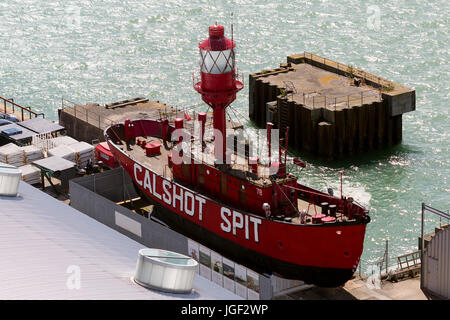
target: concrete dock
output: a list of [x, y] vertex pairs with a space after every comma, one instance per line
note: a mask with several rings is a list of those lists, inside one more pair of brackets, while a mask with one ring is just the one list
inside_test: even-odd
[[[185, 110], [193, 120], [196, 115], [193, 110], [187, 110], [167, 105], [158, 101], [153, 101], [143, 98], [139, 98], [142, 102], [121, 104], [115, 103], [117, 106], [106, 105], [104, 106], [97, 103], [77, 104], [67, 100], [63, 100], [62, 108], [58, 110], [59, 118], [59, 124], [65, 127], [68, 135], [82, 141], [92, 143], [93, 140], [104, 141], [104, 129], [113, 124], [125, 121], [125, 119], [137, 120], [138, 119], [160, 119], [166, 117], [172, 125], [175, 118], [185, 118]], [[242, 124], [227, 120], [227, 127], [236, 129], [242, 127]], [[207, 128], [212, 127], [212, 113], [209, 111], [206, 123]], [[191, 132], [193, 129], [193, 121], [185, 121], [185, 128]]]
[[296, 291], [277, 298], [283, 300], [427, 300], [427, 298], [420, 288], [420, 277], [413, 278], [394, 283], [387, 281], [383, 281], [379, 289], [370, 288], [367, 284], [367, 278], [361, 278], [358, 276], [347, 282], [343, 287], [333, 288], [324, 288], [314, 287], [303, 290]]
[[[88, 103], [84, 105], [71, 102], [67, 100], [63, 100], [62, 107], [58, 112], [59, 118], [59, 124], [65, 127], [68, 135], [82, 141], [92, 143], [92, 140], [97, 139], [104, 142], [104, 137], [103, 132], [105, 128], [115, 123], [122, 122], [127, 118], [132, 119], [159, 118], [160, 113], [171, 113], [176, 111], [171, 107], [159, 102], [152, 101], [148, 101], [139, 103], [125, 105], [120, 107], [107, 108], [97, 103]], [[182, 115], [181, 111], [179, 114]]]
[[415, 110], [415, 91], [361, 70], [307, 52], [287, 57], [287, 63], [282, 63], [279, 68], [267, 70], [249, 75], [249, 115], [258, 127], [265, 127], [267, 122], [272, 122], [279, 131], [282, 138], [288, 125], [290, 127], [289, 134], [290, 145], [299, 150], [308, 152], [329, 159], [338, 158], [347, 154], [355, 154], [400, 143], [402, 139], [402, 114]]

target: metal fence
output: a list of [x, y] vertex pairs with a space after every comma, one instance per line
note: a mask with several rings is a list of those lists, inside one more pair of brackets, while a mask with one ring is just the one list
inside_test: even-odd
[[109, 119], [106, 117], [86, 108], [66, 99], [62, 98], [61, 100], [62, 110], [72, 115], [76, 118], [83, 120], [90, 124], [95, 126], [103, 130], [109, 126], [116, 124], [116, 121]]
[[301, 55], [306, 59], [320, 63], [335, 68], [340, 71], [347, 73], [352, 73], [352, 75], [368, 80], [376, 84], [380, 87], [385, 88], [389, 88], [395, 85], [393, 82], [381, 77], [372, 74], [360, 69], [344, 64], [335, 61], [330, 59], [325, 58], [309, 52], [303, 52]]
[[25, 118], [25, 114], [28, 113], [29, 118], [41, 116], [45, 119], [45, 117], [44, 113], [34, 112], [36, 111], [31, 110], [31, 107], [24, 107], [14, 102], [14, 99], [7, 99], [3, 97], [0, 96], [0, 98], [3, 102], [3, 109], [4, 113], [8, 113], [8, 108], [12, 109], [12, 113], [15, 113], [17, 109], [21, 112], [21, 119], [22, 121], [26, 120]]
[[381, 101], [381, 93], [377, 91], [373, 90], [368, 90], [354, 95], [344, 95], [331, 98], [324, 95], [317, 94], [317, 92], [304, 93], [298, 94], [293, 94], [301, 97], [299, 99], [303, 101], [303, 105], [311, 107], [314, 109], [324, 108], [329, 109], [336, 111], [338, 107], [344, 107], [348, 108], [352, 105], [362, 105], [365, 103], [371, 103], [374, 101]]

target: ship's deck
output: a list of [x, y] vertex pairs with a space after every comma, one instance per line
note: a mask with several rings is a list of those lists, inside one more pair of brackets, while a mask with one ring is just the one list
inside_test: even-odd
[[[161, 143], [160, 154], [155, 155], [151, 156], [147, 156], [145, 149], [138, 145], [130, 145], [128, 150], [123, 150], [128, 154], [134, 159], [138, 162], [142, 164], [161, 176], [171, 179], [173, 179], [172, 172], [168, 166], [168, 155], [171, 150], [171, 143], [164, 143], [162, 139], [155, 137], [139, 137], [140, 140], [144, 140], [147, 143]], [[123, 149], [127, 148], [124, 145]]]
[[[172, 143], [168, 142], [164, 143], [163, 139], [151, 136], [145, 137], [138, 137], [139, 140], [143, 140], [147, 143], [158, 143], [161, 145], [160, 149], [161, 153], [156, 155], [147, 156], [144, 148], [138, 145], [130, 145], [128, 150], [124, 150], [133, 158], [139, 162], [147, 166], [160, 175], [169, 178], [173, 178], [172, 173], [168, 166], [168, 155], [172, 149]], [[237, 177], [244, 178], [250, 182], [261, 187], [270, 186], [272, 183], [269, 178], [270, 174], [270, 169], [268, 166], [260, 165], [258, 167], [258, 174], [248, 174], [251, 170], [244, 157], [233, 154], [231, 156], [232, 164], [231, 169], [226, 170], [228, 173]], [[197, 161], [208, 165], [214, 168], [214, 147], [212, 141], [207, 141], [207, 147], [203, 153], [201, 150], [200, 145], [194, 146], [191, 151]], [[276, 181], [280, 183], [284, 182], [285, 178], [280, 178]]]
[[[137, 144], [128, 146], [130, 147], [126, 152], [136, 161], [147, 167], [159, 175], [169, 179], [173, 178], [172, 172], [168, 165], [168, 155], [172, 149], [172, 142], [165, 143], [161, 138], [146, 136], [148, 137], [138, 137], [139, 140], [143, 140], [147, 143], [160, 143], [160, 153], [156, 155], [147, 156], [144, 148]], [[305, 210], [307, 214], [306, 219], [306, 224], [312, 224], [312, 217], [317, 214], [321, 214], [321, 209], [319, 205], [298, 198], [297, 205], [298, 212]], [[343, 222], [349, 220], [338, 212], [336, 218], [336, 222]], [[212, 155], [207, 153], [208, 154], [203, 155], [203, 161], [207, 163], [213, 159]], [[235, 164], [232, 169], [242, 171], [246, 169], [243, 165]], [[265, 179], [269, 185], [271, 181], [263, 176], [253, 181], [262, 183]], [[290, 220], [294, 224], [300, 224], [300, 217], [294, 217]], [[274, 217], [274, 219], [284, 220], [284, 216], [280, 217]], [[260, 166], [259, 170], [264, 170], [263, 166]], [[264, 171], [257, 172], [262, 175]], [[121, 146], [122, 150], [126, 146]], [[233, 160], [236, 160], [233, 155]]]

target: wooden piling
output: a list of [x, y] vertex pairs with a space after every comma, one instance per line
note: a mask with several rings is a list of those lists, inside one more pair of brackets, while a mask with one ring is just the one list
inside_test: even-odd
[[263, 120], [262, 116], [264, 108], [265, 110], [264, 89], [263, 91], [264, 85], [262, 81], [262, 78], [259, 78], [255, 80], [256, 91], [255, 108], [255, 122], [256, 122], [258, 126], [262, 127]]
[[340, 109], [341, 110], [336, 110], [335, 115], [335, 138], [336, 148], [335, 148], [337, 156], [342, 156], [345, 152], [346, 130], [346, 119], [344, 110]]
[[398, 144], [401, 143], [402, 139], [402, 116], [400, 113], [400, 115], [393, 117], [394, 124], [394, 128], [393, 133], [394, 134], [393, 141], [394, 144]]
[[294, 129], [296, 125], [295, 119], [295, 115], [296, 103], [292, 100], [288, 100], [288, 125], [290, 129], [289, 130], [289, 138], [288, 136], [289, 141], [294, 141], [294, 138], [295, 134]]
[[266, 118], [266, 103], [271, 101], [270, 90], [267, 79], [262, 77], [261, 81], [262, 85], [261, 90], [262, 92], [263, 102], [261, 105], [261, 111], [260, 124], [264, 129], [266, 126], [267, 121]]
[[301, 111], [302, 105], [301, 105], [294, 103], [294, 123], [295, 125], [291, 129], [290, 131], [294, 132], [294, 139], [290, 141], [294, 141], [294, 147], [299, 150], [303, 148], [302, 139], [302, 129], [301, 131], [302, 126], [301, 115]]
[[361, 152], [366, 151], [367, 143], [366, 144], [367, 139], [368, 117], [368, 105], [366, 104], [358, 108], [356, 108], [358, 117], [358, 131], [357, 135], [358, 139], [357, 148], [358, 152]]
[[334, 153], [334, 125], [328, 122], [323, 121], [323, 122], [318, 123], [317, 128], [317, 152], [319, 156], [324, 157], [328, 159], [332, 158]]
[[368, 119], [367, 126], [367, 140], [366, 138], [367, 144], [367, 149], [371, 151], [374, 147], [375, 142], [376, 124], [376, 106], [375, 104], [371, 104], [367, 106], [367, 114]]
[[354, 154], [355, 152], [355, 145], [357, 130], [357, 115], [354, 107], [350, 107], [350, 108], [345, 109], [345, 113], [346, 131], [345, 135], [346, 139], [345, 147], [346, 153], [350, 154]]

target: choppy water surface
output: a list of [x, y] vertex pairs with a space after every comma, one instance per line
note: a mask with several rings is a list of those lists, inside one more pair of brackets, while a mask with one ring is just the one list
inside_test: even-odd
[[[363, 258], [365, 267], [381, 258], [386, 238], [390, 243], [391, 257], [415, 250], [420, 229], [420, 210], [422, 201], [446, 211], [450, 208], [450, 177], [449, 58], [450, 2], [445, 0], [425, 1], [362, 2], [349, 0], [337, 1], [204, 1], [93, 0], [65, 1], [12, 0], [0, 3], [0, 53], [1, 95], [45, 112], [48, 118], [56, 119], [62, 97], [79, 103], [90, 102], [106, 103], [138, 96], [144, 96], [178, 106], [201, 105], [199, 96], [192, 88], [192, 72], [198, 69], [197, 43], [207, 36], [207, 28], [216, 21], [228, 27], [233, 20], [237, 47], [237, 63], [247, 79], [248, 74], [284, 62], [287, 55], [307, 51], [363, 69], [416, 89], [417, 110], [403, 116], [403, 143], [393, 148], [329, 165], [307, 158], [308, 168], [302, 172], [302, 182], [324, 190], [329, 186], [339, 189], [339, 170], [345, 170], [344, 194], [350, 194], [370, 208], [372, 220], [368, 227]], [[246, 116], [248, 106], [248, 86], [239, 95], [233, 106]], [[440, 220], [430, 217], [427, 232]]]

